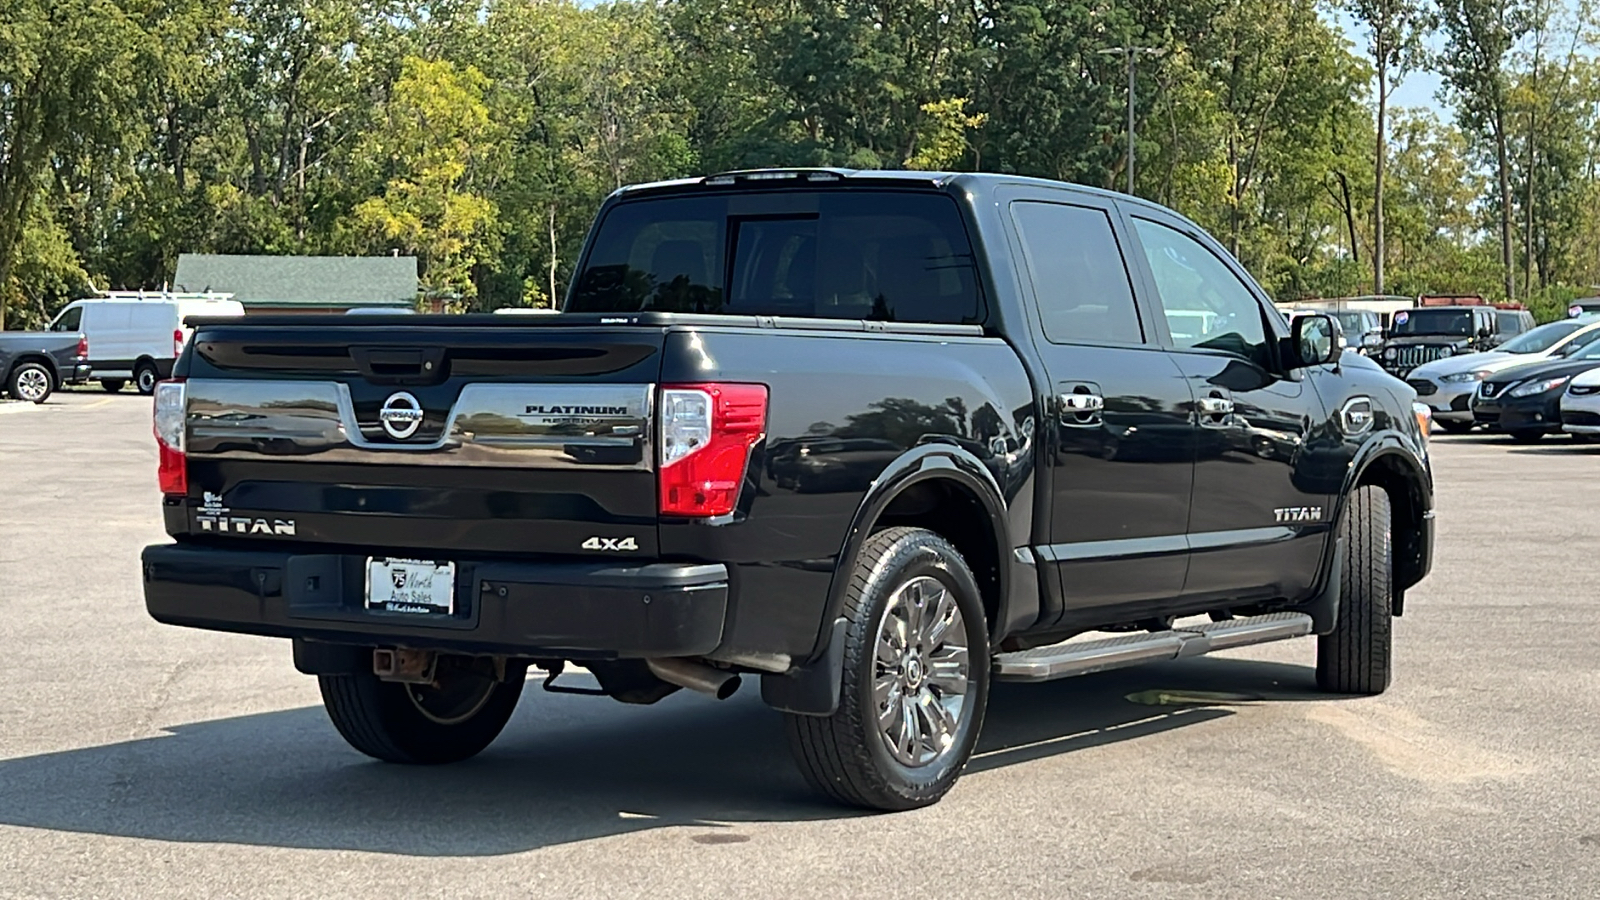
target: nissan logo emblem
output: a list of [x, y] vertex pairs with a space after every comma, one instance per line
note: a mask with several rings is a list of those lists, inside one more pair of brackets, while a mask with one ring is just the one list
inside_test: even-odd
[[388, 397], [379, 411], [378, 416], [380, 423], [387, 434], [397, 440], [403, 440], [413, 435], [420, 427], [423, 417], [423, 411], [419, 402], [413, 394], [401, 391]]

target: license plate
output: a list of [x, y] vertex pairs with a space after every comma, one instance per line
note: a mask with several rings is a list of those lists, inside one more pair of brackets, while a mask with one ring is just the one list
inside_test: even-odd
[[366, 605], [368, 609], [423, 615], [451, 615], [454, 611], [455, 587], [455, 563], [408, 559], [369, 558], [367, 562]]

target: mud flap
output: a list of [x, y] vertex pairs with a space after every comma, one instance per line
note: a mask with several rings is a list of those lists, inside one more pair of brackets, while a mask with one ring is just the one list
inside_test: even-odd
[[847, 620], [841, 616], [833, 624], [827, 645], [823, 653], [814, 661], [785, 674], [763, 674], [761, 678], [761, 692], [764, 702], [772, 708], [789, 713], [817, 716], [831, 716], [838, 708], [842, 679], [843, 658]]
[[1330, 569], [1322, 590], [1313, 598], [1295, 609], [1311, 616], [1313, 620], [1312, 634], [1323, 635], [1331, 633], [1337, 624], [1340, 607], [1340, 597], [1342, 589], [1342, 579], [1346, 553], [1346, 542], [1341, 536], [1337, 539]]

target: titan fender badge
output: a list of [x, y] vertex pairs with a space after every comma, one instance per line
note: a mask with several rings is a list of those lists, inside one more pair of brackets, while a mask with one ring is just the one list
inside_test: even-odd
[[388, 397], [379, 411], [378, 417], [381, 425], [387, 434], [397, 440], [407, 439], [415, 433], [422, 423], [423, 413], [419, 401], [411, 393], [402, 391]]

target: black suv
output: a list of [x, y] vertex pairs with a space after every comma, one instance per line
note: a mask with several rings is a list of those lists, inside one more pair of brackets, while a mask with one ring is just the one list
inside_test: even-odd
[[1394, 313], [1383, 346], [1372, 354], [1385, 370], [1403, 379], [1413, 368], [1441, 358], [1490, 349], [1500, 342], [1500, 327], [1495, 308], [1488, 306], [1417, 307]]
[[845, 803], [894, 810], [932, 804], [953, 785], [976, 743], [992, 681], [1040, 681], [1292, 637], [1318, 634], [1317, 682], [1331, 693], [1378, 694], [1391, 683], [1391, 621], [1432, 560], [1432, 480], [1413, 391], [1358, 354], [1341, 354], [1337, 324], [1319, 314], [1288, 323], [1234, 258], [1192, 222], [1153, 204], [1083, 187], [1002, 175], [780, 169], [621, 189], [601, 208], [559, 316], [366, 316], [360, 323], [273, 316], [204, 321], [154, 403], [167, 542], [143, 552], [146, 607], [160, 622], [292, 639], [295, 665], [318, 678], [332, 723], [361, 752], [396, 763], [449, 763], [481, 752], [506, 724], [532, 666], [553, 690], [576, 663], [594, 678], [578, 688], [644, 704], [684, 687], [719, 699], [755, 675], [765, 702], [784, 713], [796, 761], [817, 789]]

